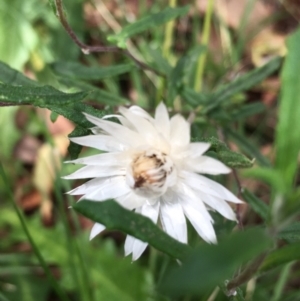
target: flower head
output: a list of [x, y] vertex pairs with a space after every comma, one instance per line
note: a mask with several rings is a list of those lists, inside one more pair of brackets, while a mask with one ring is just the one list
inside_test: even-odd
[[[223, 186], [200, 174], [208, 174], [212, 175], [229, 173], [230, 169], [219, 161], [203, 155], [210, 147], [209, 143], [196, 142], [190, 143], [190, 124], [180, 115], [175, 115], [170, 119], [165, 105], [161, 103], [156, 109], [154, 118], [138, 106], [133, 106], [128, 109], [123, 107], [119, 108], [120, 115], [109, 115], [101, 119], [84, 113], [87, 119], [97, 127], [92, 128], [94, 135], [69, 139], [78, 144], [98, 149], [105, 152], [101, 154], [75, 160], [68, 162], [87, 165], [72, 174], [64, 178], [69, 179], [94, 178], [68, 193], [74, 195], [83, 195], [81, 199], [100, 201], [115, 199], [119, 204], [128, 209], [148, 217], [156, 224], [159, 217], [162, 227], [169, 235], [183, 243], [187, 243], [187, 230], [186, 217], [190, 221], [200, 236], [206, 241], [212, 243], [216, 243], [216, 237], [213, 225], [213, 220], [207, 210], [215, 210], [228, 219], [235, 220], [235, 214], [227, 202], [238, 203], [242, 202]], [[125, 255], [132, 254], [133, 260], [139, 258], [148, 244], [128, 235], [125, 244]], [[103, 225], [96, 223], [92, 229], [90, 236], [90, 240], [106, 228]], [[120, 124], [108, 121], [112, 117], [118, 118]]]

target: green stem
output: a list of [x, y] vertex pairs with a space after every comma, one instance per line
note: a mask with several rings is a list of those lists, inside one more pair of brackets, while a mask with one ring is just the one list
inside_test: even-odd
[[[87, 256], [86, 257], [83, 251], [79, 246], [77, 241], [76, 239], [74, 242], [74, 247], [76, 251], [77, 255], [79, 259], [79, 263], [81, 270], [81, 274], [84, 279], [85, 283], [85, 287], [87, 288], [90, 293], [90, 298], [91, 300], [95, 300], [94, 292], [89, 287], [90, 280], [90, 275], [87, 270], [86, 264], [85, 264]], [[81, 228], [78, 216], [74, 210], [70, 210], [71, 217], [75, 227], [76, 234], [78, 234], [81, 232]], [[67, 191], [71, 190], [71, 186], [69, 182], [65, 181], [62, 184], [62, 186], [63, 190]], [[70, 206], [75, 203], [74, 202], [74, 198], [70, 195], [68, 194], [67, 196], [68, 206]], [[84, 245], [86, 242], [85, 238], [82, 240], [84, 241], [80, 242], [79, 241], [80, 245]]]
[[[173, 33], [175, 21], [171, 20], [166, 24], [165, 31], [165, 37], [162, 50], [163, 56], [165, 59], [170, 60], [171, 49], [173, 42]], [[166, 84], [166, 79], [164, 78], [160, 78], [160, 79], [157, 91], [156, 100], [156, 106], [161, 102], [165, 88]], [[169, 6], [172, 7], [176, 7], [177, 3], [177, 0], [169, 0]], [[168, 105], [173, 105], [169, 103]], [[171, 101], [173, 100], [168, 100]]]
[[[81, 300], [92, 300], [91, 296], [88, 295], [90, 291], [87, 283], [87, 278], [83, 277], [79, 278], [78, 271], [78, 267], [76, 257], [80, 260], [80, 256], [78, 254], [78, 250], [74, 243], [70, 229], [65, 211], [64, 204], [60, 191], [61, 191], [59, 183], [60, 179], [57, 180], [55, 187], [55, 196], [58, 201], [58, 205], [60, 214], [64, 227], [66, 239], [66, 246], [68, 250], [69, 254], [69, 263], [71, 267], [72, 271], [72, 275], [81, 295]], [[79, 273], [79, 274], [83, 276], [83, 273]], [[81, 268], [81, 272], [83, 272], [82, 270]]]
[[[8, 198], [14, 209], [18, 217], [24, 231], [31, 246], [41, 265], [44, 270], [47, 277], [50, 283], [50, 284], [57, 294], [61, 300], [65, 301], [69, 301], [69, 300], [66, 294], [61, 288], [56, 281], [42, 255], [36, 245], [27, 227], [24, 217], [19, 209], [16, 204], [13, 197], [12, 193], [8, 188]], [[9, 183], [1, 162], [0, 163], [0, 173], [3, 180], [5, 186], [9, 188]]]
[[268, 253], [266, 252], [265, 252], [260, 255], [252, 262], [250, 264], [246, 269], [235, 278], [228, 283], [227, 286], [228, 296], [231, 296], [239, 286], [245, 283], [251, 279], [257, 271], [266, 257]]
[[[202, 37], [201, 42], [203, 46], [207, 46], [209, 41], [211, 26], [211, 22], [214, 5], [214, 0], [209, 0], [208, 5], [205, 16], [204, 25], [202, 33]], [[196, 72], [194, 86], [195, 91], [200, 92], [202, 88], [203, 78], [207, 55], [207, 50], [199, 55]]]
[[273, 301], [277, 301], [281, 299], [282, 293], [285, 285], [288, 279], [293, 262], [289, 263], [290, 264], [285, 265], [275, 286], [274, 290], [274, 294], [272, 300]]

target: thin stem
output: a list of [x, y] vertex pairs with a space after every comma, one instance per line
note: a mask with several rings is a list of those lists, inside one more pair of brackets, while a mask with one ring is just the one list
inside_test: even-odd
[[273, 298], [272, 296], [272, 301], [279, 301], [281, 297], [285, 286], [289, 276], [291, 268], [294, 262], [288, 263], [290, 264], [285, 265], [275, 286], [274, 293]]
[[[12, 194], [10, 190], [8, 190], [8, 198], [14, 209], [18, 217], [20, 222], [29, 242], [43, 269], [51, 285], [61, 300], [65, 301], [69, 301], [69, 300], [66, 294], [60, 287], [56, 281], [43, 257], [35, 243], [28, 229], [24, 218], [21, 212], [17, 206], [15, 202]], [[5, 186], [8, 187], [10, 186], [8, 180], [1, 162], [0, 163], [0, 173], [3, 180]]]
[[[208, 5], [205, 16], [204, 24], [201, 41], [202, 45], [207, 46], [209, 41], [211, 26], [211, 22], [214, 5], [214, 0], [209, 0]], [[194, 86], [195, 91], [200, 92], [202, 88], [203, 78], [207, 55], [207, 50], [199, 55], [196, 72]]]
[[251, 279], [254, 275], [266, 257], [268, 253], [264, 252], [255, 259], [246, 269], [235, 278], [228, 283], [227, 286], [228, 295], [230, 296], [234, 294], [236, 289], [243, 284]]
[[136, 63], [140, 68], [151, 71], [156, 74], [160, 76], [164, 76], [162, 73], [143, 62], [134, 57], [128, 50], [125, 50], [116, 46], [93, 46], [87, 45], [79, 40], [79, 39], [69, 24], [66, 18], [63, 7], [62, 0], [55, 0], [56, 9], [57, 11], [57, 15], [60, 21], [64, 28], [67, 33], [77, 46], [79, 46], [84, 54], [89, 54], [94, 52], [97, 53], [103, 52], [120, 53], [128, 57]]
[[[162, 48], [162, 53], [164, 58], [169, 61], [170, 56], [171, 52], [171, 48], [173, 43], [173, 33], [175, 22], [173, 19], [166, 24], [165, 28], [165, 32], [164, 36], [165, 36], [164, 42]], [[156, 106], [159, 104], [162, 98], [165, 89], [166, 83], [166, 82], [165, 78], [162, 78], [159, 83], [159, 86], [157, 90], [156, 101]], [[169, 7], [175, 8], [177, 4], [177, 0], [169, 0]], [[173, 104], [169, 103], [167, 104], [170, 106]], [[173, 100], [168, 100], [171, 101]]]
[[[236, 170], [237, 169], [233, 169], [233, 174], [238, 187], [238, 198], [241, 199], [242, 195], [242, 191], [243, 189], [239, 178]], [[236, 214], [238, 223], [238, 227], [241, 229], [243, 229], [243, 226], [241, 218], [241, 206], [242, 205], [238, 204], [236, 206]]]
[[[165, 37], [162, 50], [163, 52], [163, 56], [167, 59], [168, 59], [173, 42], [173, 31], [175, 23], [175, 22], [173, 19], [166, 24], [165, 31]], [[176, 7], [177, 3], [177, 1], [175, 0], [170, 0], [169, 2], [169, 6], [173, 8]]]

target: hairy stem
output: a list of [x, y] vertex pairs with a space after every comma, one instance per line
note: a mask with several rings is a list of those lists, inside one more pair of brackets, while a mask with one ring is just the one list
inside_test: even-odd
[[234, 294], [236, 289], [243, 284], [251, 279], [259, 268], [266, 257], [268, 253], [264, 252], [255, 259], [248, 267], [235, 278], [228, 283], [227, 286], [227, 291], [229, 296]]

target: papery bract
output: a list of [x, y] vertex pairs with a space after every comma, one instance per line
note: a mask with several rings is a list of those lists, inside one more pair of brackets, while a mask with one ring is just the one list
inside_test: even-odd
[[[210, 148], [208, 143], [190, 142], [190, 124], [180, 115], [175, 115], [170, 119], [165, 105], [161, 103], [156, 109], [154, 119], [145, 111], [139, 107], [133, 106], [128, 109], [123, 107], [119, 108], [120, 115], [110, 115], [100, 119], [90, 115], [84, 114], [89, 121], [94, 124], [93, 135], [69, 139], [74, 143], [98, 149], [105, 152], [101, 154], [75, 160], [68, 162], [87, 165], [72, 174], [63, 178], [70, 179], [94, 178], [68, 193], [75, 195], [82, 195], [82, 199], [101, 201], [114, 198], [119, 204], [128, 209], [148, 217], [155, 223], [160, 219], [163, 228], [169, 235], [183, 243], [187, 243], [187, 229], [186, 218], [188, 218], [200, 236], [209, 243], [216, 243], [216, 237], [212, 218], [209, 213], [208, 209], [217, 211], [226, 218], [232, 220], [236, 219], [235, 214], [227, 201], [235, 203], [242, 202], [223, 186], [200, 174], [225, 174], [230, 172], [229, 168], [218, 160], [202, 155]], [[132, 254], [133, 261], [139, 258], [148, 244], [128, 235], [125, 244], [125, 255]], [[96, 223], [92, 229], [90, 236], [90, 240], [106, 228], [103, 225]], [[118, 118], [120, 124], [106, 120], [112, 117]]]

